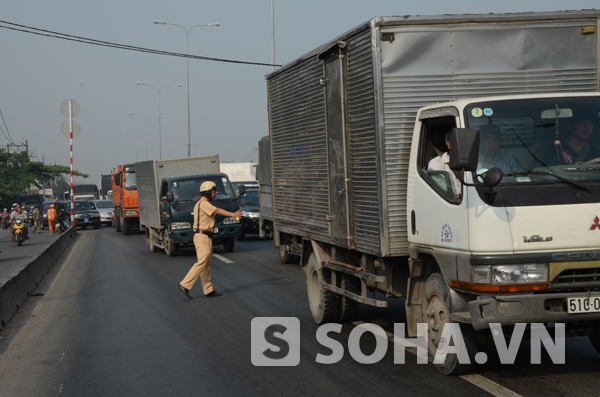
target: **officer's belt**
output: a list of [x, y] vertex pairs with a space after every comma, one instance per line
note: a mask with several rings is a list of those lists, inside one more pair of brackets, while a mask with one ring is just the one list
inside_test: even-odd
[[214, 233], [215, 232], [211, 232], [203, 230], [196, 230], [195, 233], [202, 234], [204, 234], [211, 238], [212, 238], [212, 237]]

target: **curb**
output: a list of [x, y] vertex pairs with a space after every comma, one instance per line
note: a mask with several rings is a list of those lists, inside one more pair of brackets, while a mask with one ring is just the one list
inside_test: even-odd
[[18, 269], [6, 283], [0, 287], [0, 330], [5, 326], [12, 317], [16, 314], [20, 307], [37, 287], [41, 281], [61, 256], [64, 251], [77, 234], [75, 228], [71, 226], [60, 237], [41, 252], [36, 255], [20, 269]]

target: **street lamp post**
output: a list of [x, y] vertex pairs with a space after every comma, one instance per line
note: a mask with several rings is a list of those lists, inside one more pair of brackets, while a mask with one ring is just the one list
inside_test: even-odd
[[158, 111], [159, 119], [159, 159], [162, 159], [162, 151], [161, 130], [161, 105], [160, 94], [162, 89], [168, 87], [179, 87], [183, 86], [181, 84], [177, 84], [165, 86], [159, 88], [159, 87], [153, 85], [140, 82], [137, 82], [137, 85], [144, 85], [153, 87], [157, 89], [158, 93], [159, 113]]
[[166, 25], [170, 25], [180, 27], [185, 31], [186, 35], [186, 51], [187, 71], [187, 93], [188, 127], [188, 157], [191, 157], [191, 144], [190, 121], [190, 105], [189, 82], [189, 33], [193, 28], [200, 27], [216, 27], [220, 26], [220, 22], [201, 25], [197, 25], [190, 28], [186, 30], [183, 26], [176, 24], [158, 21], [159, 20], [153, 20], [154, 24]]
[[145, 121], [145, 125], [146, 151], [146, 160], [148, 160], [148, 139], [147, 137], [149, 132], [147, 126], [147, 117], [151, 116], [152, 115], [161, 115], [158, 113], [154, 113], [147, 116], [142, 114], [137, 114], [129, 113], [129, 115], [135, 116], [135, 115], [144, 117]]

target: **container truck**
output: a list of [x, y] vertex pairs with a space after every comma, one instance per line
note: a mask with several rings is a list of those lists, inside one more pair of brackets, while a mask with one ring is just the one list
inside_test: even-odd
[[256, 175], [256, 170], [257, 164], [252, 162], [244, 162], [240, 163], [220, 163], [220, 172], [227, 174], [233, 186], [234, 190], [238, 191], [239, 185], [254, 186], [258, 186]]
[[[458, 323], [468, 351], [468, 363], [451, 353], [437, 368], [446, 375], [470, 371], [480, 336], [490, 336], [490, 324], [499, 324], [510, 332], [517, 323], [565, 323], [567, 336], [586, 335], [600, 352], [600, 222], [598, 206], [600, 199], [600, 123], [598, 10], [511, 14], [380, 17], [372, 19], [267, 75], [275, 245], [298, 257], [306, 279], [309, 307], [316, 323], [353, 320], [361, 303], [386, 308], [389, 298], [405, 298], [407, 335], [417, 336], [418, 323], [426, 324], [429, 355], [434, 358], [445, 324]], [[443, 169], [432, 169], [431, 162], [442, 161]]]
[[114, 211], [114, 215], [115, 231], [121, 232], [125, 235], [129, 235], [135, 230], [139, 230], [140, 225], [139, 221], [140, 217], [140, 213], [136, 180], [136, 171], [134, 163], [133, 164], [120, 165], [111, 171], [112, 198]]
[[[193, 210], [200, 197], [200, 185], [207, 180], [213, 181], [217, 186], [217, 195], [212, 204], [228, 211], [235, 212], [238, 208], [235, 192], [226, 174], [220, 173], [218, 155], [188, 158], [144, 161], [135, 163], [140, 204], [141, 227], [146, 231], [146, 241], [153, 253], [162, 248], [168, 256], [174, 256], [179, 248], [193, 247], [194, 232], [192, 227], [194, 220]], [[234, 248], [235, 239], [241, 232], [240, 220], [234, 217], [224, 217], [216, 214], [213, 238], [213, 245], [223, 245], [226, 252], [231, 252]]]
[[112, 187], [112, 177], [109, 173], [108, 175], [101, 175], [100, 178], [100, 198], [105, 199], [112, 199], [108, 197], [108, 192], [111, 191]]

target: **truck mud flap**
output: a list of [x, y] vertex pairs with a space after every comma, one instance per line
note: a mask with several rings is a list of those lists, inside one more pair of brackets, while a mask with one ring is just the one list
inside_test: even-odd
[[[387, 277], [365, 272], [365, 269], [351, 265], [336, 261], [330, 259], [330, 260], [321, 263], [321, 266], [332, 270], [331, 284], [324, 283], [323, 287], [334, 292], [347, 297], [358, 302], [377, 307], [387, 307], [389, 302], [371, 298], [367, 298], [367, 294], [366, 281], [385, 282]], [[361, 281], [362, 291], [361, 295], [359, 295], [336, 286], [337, 282], [337, 276], [336, 272], [340, 272], [351, 276], [358, 277]]]

